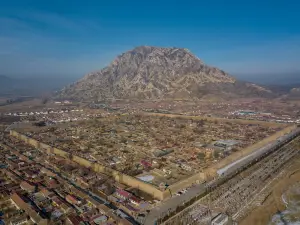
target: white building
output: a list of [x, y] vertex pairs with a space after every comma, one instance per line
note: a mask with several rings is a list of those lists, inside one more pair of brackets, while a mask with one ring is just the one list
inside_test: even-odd
[[225, 214], [220, 213], [219, 215], [214, 218], [213, 219], [211, 223], [211, 225], [223, 225], [227, 224], [228, 220], [228, 216]]

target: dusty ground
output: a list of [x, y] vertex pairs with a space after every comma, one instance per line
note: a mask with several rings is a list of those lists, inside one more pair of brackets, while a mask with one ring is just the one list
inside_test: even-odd
[[282, 195], [293, 185], [300, 181], [300, 154], [298, 157], [294, 159], [294, 161], [291, 166], [286, 169], [286, 176], [280, 180], [274, 182], [272, 190], [270, 195], [265, 201], [262, 206], [260, 206], [253, 210], [245, 219], [238, 224], [242, 225], [267, 225], [270, 221], [273, 215], [279, 211], [281, 212], [285, 210], [285, 205], [282, 200]]

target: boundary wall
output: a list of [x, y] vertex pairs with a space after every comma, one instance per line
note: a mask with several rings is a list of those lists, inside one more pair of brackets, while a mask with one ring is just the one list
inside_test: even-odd
[[55, 154], [60, 156], [71, 160], [81, 165], [92, 169], [93, 171], [106, 174], [107, 175], [114, 178], [118, 182], [127, 185], [131, 187], [137, 188], [151, 195], [157, 199], [162, 200], [168, 196], [168, 192], [159, 190], [157, 187], [149, 183], [144, 182], [138, 179], [117, 171], [105, 166], [98, 163], [91, 162], [88, 160], [59, 149], [48, 145], [19, 133], [17, 131], [11, 130], [9, 134], [38, 149], [45, 150], [49, 154]]

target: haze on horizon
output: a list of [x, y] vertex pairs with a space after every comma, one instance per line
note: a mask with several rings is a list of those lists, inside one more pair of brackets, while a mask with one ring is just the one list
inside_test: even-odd
[[262, 2], [257, 0], [245, 2], [237, 1], [174, 1], [166, 0], [161, 2], [156, 0], [144, 2], [135, 0], [129, 1], [70, 1], [62, 1], [54, 0], [48, 3], [36, 0], [26, 1], [18, 0], [0, 2], [0, 74], [17, 77], [61, 77], [78, 78], [88, 72], [100, 69], [105, 66], [118, 55], [137, 46], [144, 45], [167, 47], [180, 47], [187, 48], [206, 63], [218, 67], [235, 76], [245, 79], [265, 79], [274, 73], [278, 79], [291, 74], [300, 74], [300, 38], [299, 13], [300, 5], [299, 1], [293, 0], [287, 2], [266, 0]]

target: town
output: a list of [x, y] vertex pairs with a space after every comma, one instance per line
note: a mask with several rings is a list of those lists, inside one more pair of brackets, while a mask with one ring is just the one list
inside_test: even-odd
[[[1, 185], [1, 212], [5, 223], [16, 224], [48, 224], [53, 221], [57, 224], [78, 224], [82, 222], [92, 224], [138, 224], [143, 222], [151, 210], [161, 204], [164, 199], [171, 198], [189, 193], [189, 188], [197, 182], [203, 182], [205, 178], [201, 175], [213, 165], [226, 160], [228, 156], [234, 155], [269, 137], [289, 128], [287, 123], [261, 122], [210, 117], [198, 117], [155, 113], [143, 110], [132, 111], [112, 108], [63, 108], [42, 110], [34, 112], [7, 112], [2, 115], [3, 122], [1, 133], [1, 172], [2, 176]], [[101, 166], [105, 170], [94, 170], [96, 164]], [[123, 179], [116, 178], [113, 171], [117, 171]], [[136, 180], [128, 182], [124, 178]]]
[[163, 185], [169, 185], [173, 184], [207, 168], [213, 163], [226, 157], [232, 153], [251, 145], [281, 130], [286, 125], [274, 124], [268, 125], [236, 123], [232, 120], [225, 121], [219, 120], [212, 121], [203, 119], [197, 120], [181, 118], [173, 118], [161, 116], [137, 114], [135, 115], [117, 115], [109, 117], [86, 120], [59, 125], [39, 126], [24, 125], [20, 128], [15, 127], [15, 130], [29, 137], [62, 150], [84, 158], [90, 161], [94, 161], [103, 165], [158, 186]]
[[111, 181], [109, 177], [95, 173], [86, 168], [74, 163], [69, 160], [55, 156], [47, 155], [43, 152], [28, 145], [17, 139], [12, 137], [4, 139], [1, 145], [1, 197], [0, 201], [1, 209], [1, 216], [6, 224], [49, 224], [49, 220], [57, 224], [79, 224], [86, 221], [90, 224], [136, 224], [134, 217], [143, 216], [149, 208], [149, 199], [142, 199], [131, 192], [127, 192], [121, 184]]

